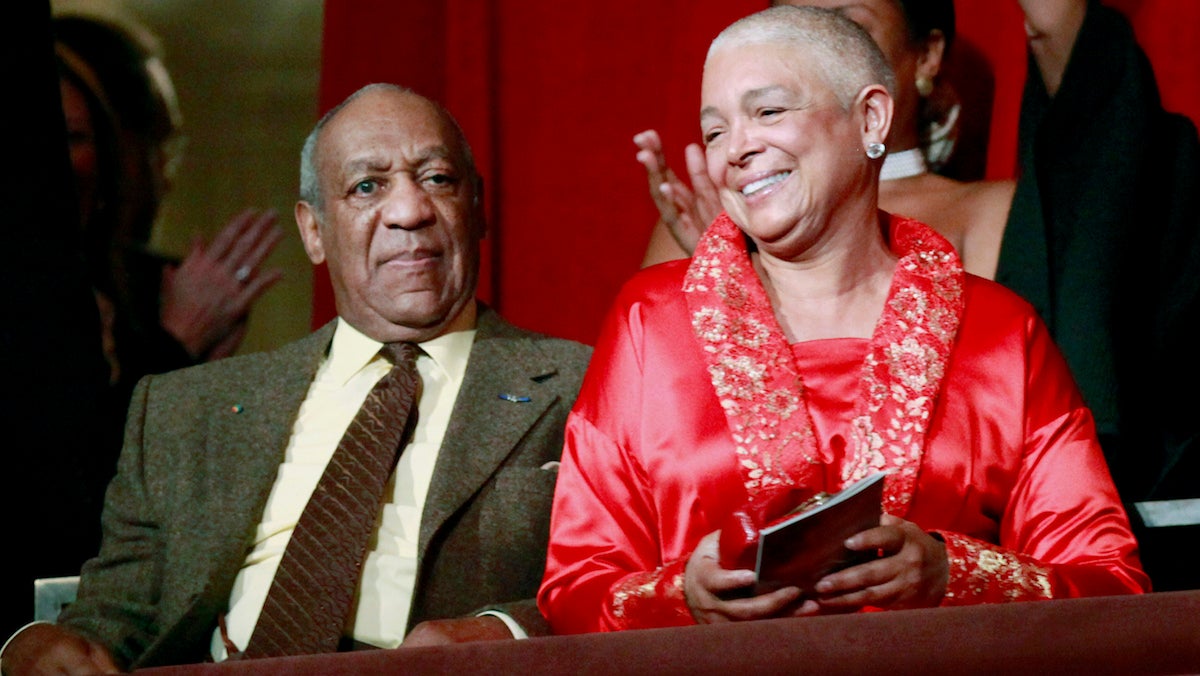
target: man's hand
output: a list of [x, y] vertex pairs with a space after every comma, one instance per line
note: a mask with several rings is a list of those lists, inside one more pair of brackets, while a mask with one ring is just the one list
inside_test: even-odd
[[160, 320], [163, 328], [177, 339], [193, 357], [209, 360], [229, 356], [237, 348], [245, 334], [245, 323], [253, 303], [283, 276], [280, 270], [259, 271], [258, 267], [276, 246], [283, 236], [274, 212], [248, 209], [235, 216], [207, 246], [198, 238], [180, 265], [165, 270], [162, 283]]
[[512, 639], [513, 635], [503, 621], [495, 616], [485, 615], [474, 617], [449, 619], [429, 620], [419, 623], [405, 638], [400, 647], [421, 647], [490, 640]]
[[708, 176], [703, 150], [697, 144], [689, 144], [685, 149], [685, 159], [692, 188], [688, 188], [666, 164], [660, 137], [655, 130], [647, 130], [636, 135], [633, 140], [639, 149], [635, 158], [646, 168], [650, 194], [660, 214], [660, 222], [665, 225], [676, 242], [688, 257], [692, 254], [701, 235], [722, 209], [716, 188]]
[[892, 515], [884, 514], [881, 518], [881, 525], [854, 535], [846, 541], [847, 548], [856, 551], [879, 550], [881, 558], [827, 575], [816, 584], [817, 599], [805, 602], [797, 611], [798, 615], [851, 612], [866, 606], [893, 609], [931, 607], [939, 605], [945, 593], [949, 578], [949, 566], [944, 543], [925, 532], [915, 524]]
[[754, 583], [755, 575], [753, 570], [729, 570], [721, 568], [719, 562], [719, 531], [714, 531], [702, 539], [688, 560], [684, 577], [685, 595], [693, 618], [700, 624], [760, 619], [779, 616], [800, 596], [800, 590], [796, 587], [786, 587], [763, 595], [745, 598], [727, 598], [729, 594]]
[[58, 625], [44, 623], [31, 625], [17, 634], [5, 648], [0, 666], [4, 676], [70, 676], [90, 674], [108, 674], [123, 673], [115, 664], [106, 648]]

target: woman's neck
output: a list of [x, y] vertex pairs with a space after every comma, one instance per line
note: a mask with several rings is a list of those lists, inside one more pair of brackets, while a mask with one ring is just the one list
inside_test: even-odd
[[803, 260], [787, 261], [764, 254], [753, 255], [754, 265], [785, 335], [792, 343], [823, 338], [856, 337], [867, 338], [871, 336], [888, 294], [896, 261], [884, 238], [884, 227], [877, 217], [874, 228], [862, 228], [853, 241], [843, 241]]

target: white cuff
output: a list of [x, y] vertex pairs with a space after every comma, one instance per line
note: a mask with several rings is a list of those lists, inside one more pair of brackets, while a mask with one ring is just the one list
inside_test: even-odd
[[479, 613], [477, 616], [484, 616], [488, 615], [496, 617], [503, 621], [510, 631], [515, 639], [527, 639], [528, 636], [524, 629], [510, 616], [505, 613], [495, 610], [487, 610]]

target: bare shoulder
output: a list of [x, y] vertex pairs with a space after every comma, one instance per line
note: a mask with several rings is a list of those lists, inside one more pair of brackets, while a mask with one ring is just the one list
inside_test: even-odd
[[1014, 180], [1008, 179], [1006, 180], [988, 180], [959, 183], [963, 189], [964, 197], [974, 202], [977, 207], [986, 208], [1000, 212], [1006, 216], [1012, 200], [1016, 185]]
[[1000, 248], [1016, 185], [1014, 180], [995, 180], [991, 181], [980, 181], [964, 184], [963, 207], [970, 210], [970, 225], [965, 233], [961, 254], [967, 271], [993, 280], [997, 268]]

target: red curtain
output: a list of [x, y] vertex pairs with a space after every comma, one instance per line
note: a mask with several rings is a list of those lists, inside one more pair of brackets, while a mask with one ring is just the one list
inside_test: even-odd
[[[631, 139], [636, 132], [653, 127], [662, 133], [670, 162], [681, 167], [683, 145], [696, 139], [700, 73], [707, 44], [729, 21], [766, 6], [765, 0], [610, 0], [606, 2], [561, 2], [557, 0], [327, 0], [319, 106], [323, 112], [363, 84], [385, 80], [408, 86], [445, 104], [466, 131], [485, 180], [489, 226], [480, 296], [512, 321], [524, 327], [591, 343], [615, 292], [639, 266], [655, 216]], [[991, 74], [955, 76], [978, 101], [970, 119], [989, 148], [979, 167], [991, 177], [1012, 175], [1017, 113], [1025, 66], [1024, 32], [1017, 3], [957, 0], [960, 71], [982, 63]], [[1129, 15], [1153, 63], [1169, 109], [1184, 112], [1200, 123], [1200, 3], [1189, 0], [1108, 0]], [[326, 321], [335, 313], [326, 277], [319, 273], [314, 284], [314, 326]]]

